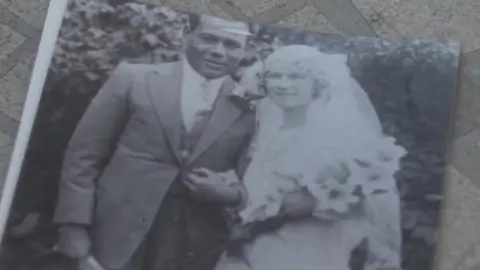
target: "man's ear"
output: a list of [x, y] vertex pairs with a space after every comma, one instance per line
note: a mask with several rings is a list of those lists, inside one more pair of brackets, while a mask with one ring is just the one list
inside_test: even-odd
[[191, 33], [187, 35], [186, 36], [183, 43], [183, 49], [184, 51], [188, 49], [191, 43], [192, 43], [195, 36], [195, 33]]
[[185, 43], [187, 43], [191, 42], [191, 40], [195, 37], [197, 30], [195, 30], [191, 32], [186, 35], [185, 36]]
[[191, 13], [189, 13], [188, 17], [189, 27], [190, 31], [188, 32], [192, 33], [196, 30], [197, 30], [201, 23], [201, 17], [202, 15]]

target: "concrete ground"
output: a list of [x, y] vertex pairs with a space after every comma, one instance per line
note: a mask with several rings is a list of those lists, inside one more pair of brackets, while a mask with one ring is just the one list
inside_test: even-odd
[[[447, 270], [480, 270], [480, 93], [480, 2], [476, 0], [147, 0], [151, 3], [162, 3], [171, 7], [236, 19], [252, 18], [257, 22], [274, 22], [285, 25], [323, 32], [341, 32], [354, 35], [372, 35], [413, 38], [442, 36], [461, 40], [463, 45], [461, 79], [455, 119], [455, 133], [452, 154], [447, 175], [448, 194], [442, 230], [442, 243], [438, 251], [438, 269]], [[43, 22], [49, 0], [0, 0], [0, 180], [5, 174], [17, 129]]]

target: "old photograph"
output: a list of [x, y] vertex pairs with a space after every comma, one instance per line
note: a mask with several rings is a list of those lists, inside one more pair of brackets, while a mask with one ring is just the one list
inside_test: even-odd
[[295, 270], [432, 270], [442, 211], [443, 183], [450, 133], [460, 48], [456, 41], [402, 40], [317, 33], [177, 11], [165, 7], [122, 1], [115, 4], [92, 0], [75, 0], [70, 3], [64, 17], [37, 114], [0, 251], [0, 268], [15, 270]]

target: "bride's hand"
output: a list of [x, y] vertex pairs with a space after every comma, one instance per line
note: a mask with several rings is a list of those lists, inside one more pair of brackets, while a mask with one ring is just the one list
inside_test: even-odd
[[288, 218], [299, 218], [311, 215], [314, 211], [316, 204], [316, 200], [310, 192], [303, 188], [299, 190], [291, 193], [286, 194], [283, 199], [280, 214]]

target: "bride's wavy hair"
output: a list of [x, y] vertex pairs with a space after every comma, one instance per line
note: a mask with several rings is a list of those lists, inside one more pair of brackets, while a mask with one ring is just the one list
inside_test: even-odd
[[329, 90], [331, 83], [327, 70], [328, 66], [315, 56], [324, 55], [315, 48], [303, 45], [293, 45], [281, 48], [274, 52], [264, 60], [257, 62], [251, 67], [247, 69], [241, 82], [245, 87], [246, 92], [255, 96], [264, 97], [268, 95], [267, 75], [273, 66], [277, 67], [280, 66], [292, 66], [298, 69], [299, 72], [306, 74], [312, 77], [314, 81], [314, 85], [312, 91], [312, 99], [315, 100], [322, 96], [327, 103], [330, 98]]
[[260, 74], [260, 87], [259, 89], [263, 95], [268, 95], [268, 88], [267, 81], [266, 77], [270, 70], [269, 66], [270, 67], [274, 65], [286, 65], [295, 66], [299, 68], [299, 72], [309, 75], [313, 78], [314, 82], [312, 92], [312, 98], [315, 99], [319, 98], [323, 95], [325, 99], [329, 99], [329, 93], [325, 91], [330, 85], [326, 72], [320, 72], [317, 70], [312, 70], [309, 66], [304, 64], [301, 59], [287, 63], [284, 61], [278, 61], [270, 63], [264, 65], [264, 69], [262, 74]]

